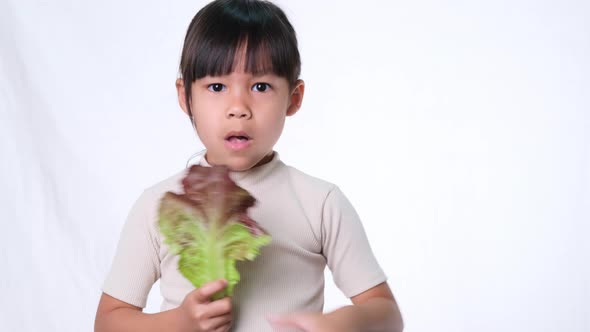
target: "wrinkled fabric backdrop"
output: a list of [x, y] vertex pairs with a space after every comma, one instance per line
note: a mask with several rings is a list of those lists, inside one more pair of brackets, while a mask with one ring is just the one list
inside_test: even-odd
[[[374, 251], [386, 272], [405, 319], [407, 332], [590, 331], [590, 248], [588, 242], [590, 231], [590, 3], [583, 1], [329, 1], [283, 1], [279, 0], [298, 32], [303, 63], [302, 78], [308, 82], [302, 111], [290, 119], [277, 148], [284, 161], [320, 178], [339, 184], [361, 215]], [[132, 203], [145, 188], [183, 169], [188, 158], [202, 147], [176, 100], [174, 84], [185, 28], [204, 1], [62, 1], [1, 0], [0, 5], [0, 153], [1, 263], [0, 330], [5, 331], [91, 331], [101, 286], [113, 258], [120, 231]], [[326, 292], [326, 311], [348, 302], [329, 280]], [[161, 300], [157, 283], [151, 292], [147, 312], [157, 311]]]

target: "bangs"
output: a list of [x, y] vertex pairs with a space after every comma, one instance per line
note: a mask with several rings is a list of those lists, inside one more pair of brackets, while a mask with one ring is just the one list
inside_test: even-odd
[[196, 54], [192, 63], [188, 64], [187, 69], [191, 71], [191, 75], [194, 80], [202, 78], [206, 76], [216, 76], [227, 75], [233, 72], [240, 65], [244, 66], [244, 71], [255, 75], [260, 75], [272, 73], [282, 77], [287, 77], [288, 73], [280, 68], [288, 67], [284, 62], [285, 57], [277, 54], [277, 49], [274, 53], [270, 48], [271, 42], [262, 40], [253, 34], [243, 34], [235, 36], [229, 43], [211, 43], [209, 46], [203, 43], [197, 47]]

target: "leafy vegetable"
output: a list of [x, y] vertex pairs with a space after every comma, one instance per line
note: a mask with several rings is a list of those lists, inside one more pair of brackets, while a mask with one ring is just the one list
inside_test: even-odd
[[246, 213], [248, 208], [254, 205], [255, 199], [245, 190], [234, 183], [229, 176], [229, 170], [223, 166], [205, 167], [194, 165], [189, 170], [183, 181], [184, 194], [167, 192], [161, 201], [159, 211], [159, 227], [172, 253], [180, 256], [178, 267], [180, 272], [197, 288], [208, 282], [219, 279], [228, 280], [228, 285], [222, 292], [215, 294], [214, 299], [232, 295], [234, 287], [238, 282], [240, 277], [235, 265], [238, 260], [253, 260], [258, 254], [261, 247], [270, 243], [271, 237], [253, 220]]

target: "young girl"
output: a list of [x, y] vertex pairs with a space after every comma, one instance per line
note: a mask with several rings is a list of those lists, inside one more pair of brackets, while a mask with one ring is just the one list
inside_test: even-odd
[[[187, 31], [180, 63], [181, 78], [176, 81], [180, 106], [188, 116], [207, 151], [199, 162], [201, 166], [224, 165], [230, 169], [232, 179], [256, 198], [257, 204], [248, 212], [273, 238], [254, 261], [242, 262], [237, 266], [241, 276], [233, 297], [212, 301], [211, 296], [226, 286], [227, 281], [217, 280], [196, 289], [177, 271], [178, 257], [171, 254], [158, 229], [157, 212], [160, 200], [166, 191], [180, 192], [185, 170], [145, 190], [133, 207], [124, 226], [111, 270], [105, 281], [96, 317], [95, 331], [169, 331], [270, 331], [289, 328], [312, 332], [331, 331], [402, 331], [402, 323], [399, 311], [384, 274], [372, 253], [360, 221], [352, 206], [336, 186], [305, 174], [281, 162], [273, 147], [281, 135], [286, 117], [294, 115], [300, 109], [304, 93], [304, 82], [299, 79], [300, 61], [295, 32], [282, 10], [269, 2], [253, 0], [217, 0], [207, 5], [196, 14]], [[336, 283], [353, 304], [323, 315], [324, 270], [327, 264]], [[149, 290], [159, 278], [163, 301], [160, 314], [143, 314]]]

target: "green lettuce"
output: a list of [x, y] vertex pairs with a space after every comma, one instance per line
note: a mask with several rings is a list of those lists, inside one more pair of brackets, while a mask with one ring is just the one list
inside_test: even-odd
[[181, 274], [197, 288], [208, 282], [219, 279], [226, 279], [229, 283], [224, 290], [214, 295], [214, 299], [233, 295], [233, 289], [240, 279], [235, 261], [252, 260], [259, 255], [261, 247], [270, 243], [272, 237], [247, 215], [247, 209], [255, 204], [255, 199], [247, 191], [235, 184], [229, 176], [229, 169], [220, 166], [206, 167], [194, 165], [189, 170], [182, 182], [184, 194], [168, 192], [162, 198], [159, 209], [159, 228], [165, 238], [164, 243], [168, 245], [172, 253], [179, 256], [178, 268]]

